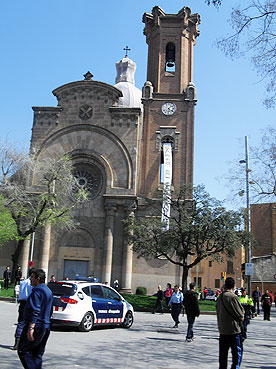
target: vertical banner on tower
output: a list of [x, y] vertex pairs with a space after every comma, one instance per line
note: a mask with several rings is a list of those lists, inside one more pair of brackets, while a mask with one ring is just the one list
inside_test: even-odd
[[164, 174], [163, 193], [162, 214], [161, 220], [162, 224], [162, 230], [165, 231], [169, 229], [170, 208], [171, 196], [172, 171], [172, 147], [171, 143], [163, 143], [163, 147], [164, 167]]

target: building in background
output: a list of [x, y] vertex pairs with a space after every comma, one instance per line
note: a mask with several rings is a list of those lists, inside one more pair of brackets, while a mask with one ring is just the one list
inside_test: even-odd
[[[201, 261], [198, 265], [192, 268], [191, 273], [191, 278], [193, 282], [197, 284], [199, 290], [201, 290], [205, 287], [209, 288], [215, 291], [223, 286], [225, 280], [225, 276], [234, 278], [236, 283], [237, 288], [243, 287], [244, 283], [241, 266], [244, 262], [245, 253], [244, 249], [236, 250], [235, 258], [231, 259], [227, 259], [225, 256], [223, 262], [219, 262], [206, 259]], [[222, 272], [224, 275], [224, 279], [222, 279]]]
[[272, 291], [273, 295], [276, 293], [276, 203], [264, 203], [262, 204], [255, 204], [250, 206], [251, 218], [251, 230], [255, 238], [255, 242], [252, 248], [252, 263], [254, 263], [254, 274], [252, 278], [252, 292], [258, 285], [263, 293], [266, 288]]

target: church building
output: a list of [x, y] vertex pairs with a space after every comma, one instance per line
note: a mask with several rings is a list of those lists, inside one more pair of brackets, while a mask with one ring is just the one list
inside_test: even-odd
[[[112, 285], [114, 279], [119, 279], [120, 289], [126, 292], [134, 292], [138, 286], [147, 287], [148, 291], [154, 291], [158, 284], [181, 283], [181, 273], [180, 268], [164, 260], [148, 260], [137, 258], [127, 240], [123, 221], [142, 212], [146, 199], [151, 198], [156, 190], [162, 191], [164, 183], [164, 146], [168, 145], [171, 157], [170, 184], [176, 187], [184, 183], [193, 183], [194, 121], [194, 111], [197, 100], [196, 90], [193, 80], [193, 51], [199, 31], [200, 18], [198, 14], [193, 14], [188, 7], [184, 7], [176, 14], [167, 14], [157, 5], [151, 12], [143, 14], [144, 32], [148, 48], [147, 79], [141, 92], [134, 84], [134, 78], [136, 63], [129, 58], [127, 47], [125, 57], [116, 64], [117, 75], [114, 86], [95, 80], [90, 72], [85, 73], [83, 80], [68, 83], [55, 89], [53, 93], [57, 100], [57, 107], [33, 106], [34, 113], [31, 144], [31, 151], [37, 159], [63, 155], [69, 152], [74, 166], [74, 174], [80, 185], [89, 192], [89, 203], [73, 211], [76, 227], [72, 232], [56, 233], [50, 226], [46, 226], [41, 237], [35, 236], [33, 259], [35, 266], [44, 268], [49, 276], [53, 273], [57, 279], [91, 275]], [[30, 241], [25, 241], [20, 261], [25, 276], [30, 253]]]

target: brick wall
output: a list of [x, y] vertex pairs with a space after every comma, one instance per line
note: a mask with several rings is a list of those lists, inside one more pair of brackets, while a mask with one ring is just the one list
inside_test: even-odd
[[276, 207], [276, 203], [268, 203], [266, 204], [255, 204], [250, 206], [251, 212], [251, 229], [256, 241], [256, 245], [253, 245], [252, 251], [252, 255], [255, 256], [269, 255], [276, 251], [274, 244], [275, 243], [276, 229], [274, 223], [276, 222], [272, 222], [272, 218], [275, 218], [275, 213], [274, 208]]

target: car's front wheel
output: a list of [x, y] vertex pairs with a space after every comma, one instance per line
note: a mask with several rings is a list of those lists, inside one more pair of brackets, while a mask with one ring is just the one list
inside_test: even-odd
[[86, 312], [78, 328], [80, 332], [81, 331], [83, 332], [87, 332], [91, 330], [92, 330], [93, 326], [93, 317], [92, 313], [88, 312]]
[[124, 328], [130, 328], [132, 325], [134, 320], [133, 315], [134, 314], [130, 311], [128, 311], [125, 316], [125, 318], [123, 324], [122, 324]]

